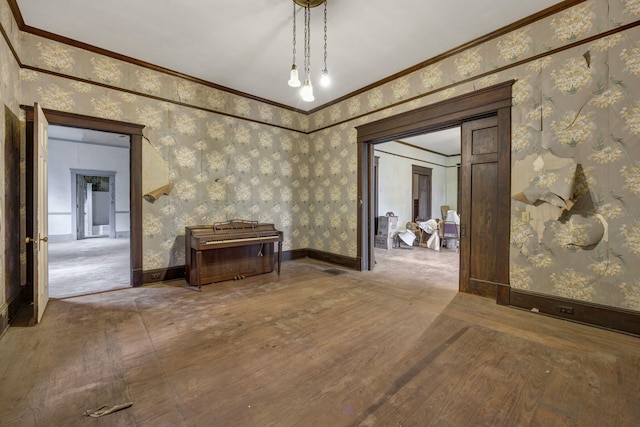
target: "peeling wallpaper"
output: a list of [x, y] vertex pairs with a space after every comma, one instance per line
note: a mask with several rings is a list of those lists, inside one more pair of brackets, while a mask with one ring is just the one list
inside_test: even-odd
[[[638, 138], [640, 134], [640, 33], [636, 26], [640, 13], [640, 0], [590, 0], [309, 115], [296, 113], [28, 34], [21, 33], [18, 52], [24, 65], [19, 78], [12, 75], [0, 87], [11, 86], [12, 95], [0, 94], [5, 104], [18, 94], [25, 105], [38, 101], [46, 108], [143, 124], [145, 137], [167, 163], [174, 191], [154, 204], [143, 203], [144, 270], [184, 264], [183, 226], [237, 218], [272, 222], [285, 233], [284, 250], [311, 248], [351, 257], [356, 255], [357, 183], [356, 126], [513, 79], [512, 138], [512, 195], [534, 187], [546, 195], [559, 179], [567, 180], [572, 190], [570, 209], [551, 199], [536, 205], [511, 200], [510, 282], [514, 288], [640, 311], [640, 220], [636, 219], [640, 204], [640, 168]], [[16, 67], [6, 46], [0, 49], [1, 69]], [[557, 171], [567, 164], [575, 165], [570, 174], [561, 176]], [[2, 23], [6, 31], [5, 4], [3, 0]], [[599, 236], [596, 242], [589, 240], [594, 233]], [[524, 222], [522, 212], [530, 214]]]

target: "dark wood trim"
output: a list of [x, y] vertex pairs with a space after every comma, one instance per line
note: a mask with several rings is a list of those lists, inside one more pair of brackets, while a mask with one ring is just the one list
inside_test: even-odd
[[[142, 222], [142, 151], [143, 125], [136, 124], [52, 110], [45, 109], [44, 112], [50, 125], [59, 125], [125, 134], [130, 135], [130, 228], [131, 274], [130, 278], [132, 286], [141, 286], [143, 282], [143, 258], [142, 241], [143, 237]], [[26, 114], [27, 126], [27, 148], [32, 144], [34, 134], [28, 130], [33, 126], [34, 114], [33, 106], [21, 105]], [[27, 183], [27, 191], [32, 191], [33, 184]], [[27, 209], [27, 217], [34, 214]]]
[[22, 30], [22, 29], [25, 25], [25, 23], [23, 17], [19, 8], [16, 0], [7, 0], [9, 6], [14, 18], [16, 21], [19, 29]]
[[450, 168], [455, 167], [457, 166], [449, 166], [425, 160], [418, 158], [407, 156], [391, 152], [377, 148], [374, 149], [375, 153], [382, 153], [386, 154], [390, 156], [398, 157], [410, 160], [414, 162], [419, 162], [439, 167], [446, 168]]
[[640, 336], [640, 314], [634, 311], [558, 297], [538, 294], [516, 289], [511, 289], [510, 304], [511, 306], [537, 312], [546, 315], [589, 325]]
[[[416, 71], [451, 57], [463, 51], [477, 46], [516, 30], [581, 3], [587, 0], [565, 0], [559, 3], [530, 16], [510, 24], [483, 36], [477, 38], [464, 44], [422, 62], [364, 87], [311, 110], [307, 113], [311, 114], [358, 95], [399, 78], [403, 77]], [[491, 73], [497, 72], [497, 70], [492, 70]]]
[[[507, 176], [506, 182], [500, 189], [505, 192], [508, 188], [504, 185], [510, 185], [510, 162], [504, 162], [510, 158], [510, 148], [510, 127], [511, 91], [514, 79], [506, 82], [463, 95], [356, 127], [358, 147], [358, 195], [360, 204], [366, 206], [372, 198], [371, 161], [373, 146], [376, 144], [460, 125], [465, 121], [497, 114], [502, 126], [508, 125], [509, 129], [499, 134], [500, 138], [506, 138], [505, 150], [500, 152], [499, 159], [503, 168], [500, 177]], [[373, 256], [373, 237], [368, 231], [372, 226], [371, 213], [361, 208], [358, 212], [358, 245], [357, 252], [360, 259], [368, 259]], [[505, 237], [499, 240], [499, 245], [507, 255], [501, 262], [502, 266], [506, 265], [504, 275], [507, 279], [501, 283], [508, 284], [509, 223], [509, 194], [507, 191], [505, 201], [498, 208], [501, 215], [505, 215], [506, 220], [500, 222], [499, 234]], [[486, 285], [482, 284], [481, 289], [486, 291], [498, 300], [495, 284]], [[505, 299], [503, 294], [499, 300], [502, 304]], [[373, 269], [373, 262], [366, 267]], [[461, 253], [461, 261], [465, 255]], [[501, 275], [500, 280], [505, 280]]]
[[[282, 251], [282, 261], [289, 261], [299, 259], [309, 258], [324, 261], [352, 269], [356, 269], [357, 261], [355, 258], [345, 256], [316, 250], [307, 248], [287, 251]], [[185, 265], [179, 265], [166, 268], [147, 270], [141, 272], [142, 282], [144, 284], [156, 282], [185, 279]]]
[[131, 94], [140, 97], [173, 104], [206, 112], [245, 121], [273, 127], [307, 135], [312, 132], [303, 131], [272, 123], [232, 114], [204, 107], [154, 95], [111, 85], [96, 81], [68, 75], [57, 72], [28, 65], [22, 65], [23, 69], [31, 70], [39, 73], [46, 74], [65, 79], [88, 84], [120, 92]]
[[[176, 71], [115, 52], [73, 39], [69, 38], [37, 28], [25, 24], [20, 14], [22, 22], [19, 26], [20, 30], [24, 32], [50, 40], [65, 44], [76, 48], [102, 55], [121, 61], [183, 79], [188, 81], [232, 94], [250, 99], [284, 109], [304, 114], [309, 114], [305, 111], [273, 101], [243, 92]], [[15, 0], [7, 0], [10, 4], [14, 3], [16, 8], [20, 12]]]
[[143, 257], [142, 198], [142, 134], [131, 134], [130, 139], [130, 225], [131, 271], [132, 269], [131, 281], [132, 287], [141, 286], [144, 282], [141, 274], [143, 266]]
[[509, 288], [510, 254], [510, 241], [511, 189], [511, 106], [498, 109], [498, 157], [497, 161], [498, 165], [498, 194], [505, 197], [499, 197], [497, 204], [497, 212], [498, 218], [506, 221], [507, 225], [496, 236], [497, 247], [504, 250], [504, 254], [497, 254], [497, 270], [498, 274], [497, 278], [498, 285], [496, 289], [496, 300], [498, 304], [507, 305], [509, 301]]
[[510, 64], [500, 67], [491, 70], [438, 88], [391, 104], [354, 116], [348, 118], [317, 129], [308, 133], [314, 133], [352, 121], [392, 108], [438, 93], [442, 92], [448, 89], [463, 85], [463, 84], [476, 81], [484, 77], [511, 69], [547, 56], [550, 56], [581, 45], [588, 44], [596, 40], [610, 36], [636, 27], [640, 25], [640, 20], [624, 25], [570, 44], [544, 52]]
[[11, 323], [16, 317], [20, 309], [25, 301], [25, 293], [24, 291], [25, 287], [21, 285], [19, 292], [15, 295], [7, 302], [8, 310], [8, 322]]
[[308, 248], [306, 249], [307, 253], [307, 257], [309, 258], [326, 262], [357, 270], [359, 266], [358, 260], [357, 258], [349, 257], [342, 255], [336, 254]]
[[[427, 192], [426, 209], [427, 214], [432, 213], [432, 182], [433, 168], [426, 167], [413, 164], [411, 165], [412, 172], [412, 195], [410, 199], [410, 203], [412, 214], [412, 221], [416, 221], [419, 215], [416, 215], [414, 203], [413, 194], [419, 193], [419, 189], [420, 185], [418, 183], [418, 188], [415, 187], [414, 175], [428, 176], [426, 194]], [[418, 201], [418, 212], [419, 210], [419, 203]]]
[[300, 259], [308, 257], [308, 251], [305, 247], [305, 249], [297, 249], [283, 252], [283, 261], [289, 261], [297, 259]]
[[349, 257], [341, 255], [308, 248], [307, 248], [306, 248], [283, 252], [283, 261], [307, 258], [323, 261], [349, 268], [358, 270], [359, 263], [358, 258]]
[[450, 128], [459, 125], [462, 120], [472, 117], [480, 116], [489, 112], [511, 107], [511, 88], [516, 80], [511, 80], [433, 104], [385, 118], [356, 127], [358, 143], [366, 142], [373, 144], [414, 136], [428, 132]]
[[[62, 74], [32, 66], [22, 64], [14, 50], [10, 41], [1, 26], [2, 32], [17, 61], [22, 68], [90, 84], [154, 99], [168, 102], [213, 113], [275, 127], [308, 135], [317, 132], [349, 122], [375, 113], [420, 99], [469, 82], [475, 81], [483, 77], [513, 68], [540, 58], [558, 53], [617, 33], [622, 32], [640, 25], [640, 20], [630, 23], [564, 46], [541, 53], [514, 63], [509, 64], [439, 88], [432, 91], [422, 93], [413, 97], [399, 101], [335, 123], [310, 131], [303, 131], [289, 128], [276, 124], [263, 122], [222, 112], [159, 97], [109, 85], [102, 83]], [[293, 110], [299, 113], [308, 115], [341, 101], [335, 100], [309, 111]], [[383, 84], [388, 83], [385, 79], [374, 86], [358, 90], [343, 98], [347, 98]], [[437, 60], [431, 59], [425, 62], [437, 62]], [[577, 4], [585, 0], [579, 0], [574, 3]], [[291, 109], [285, 105], [283, 108]]]
[[[50, 124], [55, 125], [77, 127], [108, 132], [112, 132], [133, 135], [142, 135], [142, 129], [145, 127], [142, 125], [96, 117], [86, 116], [74, 113], [47, 109], [43, 110]], [[26, 112], [26, 117], [28, 121], [33, 121], [34, 111], [33, 106], [29, 105], [22, 105], [19, 107]], [[82, 126], [77, 125], [80, 121]]]
[[522, 19], [476, 39], [413, 66], [395, 74], [366, 86], [308, 111], [302, 110], [242, 92], [162, 67], [104, 49], [30, 26], [25, 23], [16, 0], [8, 0], [9, 5], [20, 30], [28, 33], [116, 59], [156, 71], [184, 79], [216, 89], [299, 113], [309, 115], [396, 79], [443, 60], [470, 48], [474, 47], [520, 28], [557, 13], [563, 10], [583, 2], [587, 0], [565, 0], [540, 12]]
[[425, 148], [414, 145], [400, 140], [397, 140], [393, 142], [395, 142], [402, 145], [426, 152], [445, 157], [449, 158], [453, 157], [460, 156], [460, 154], [453, 154], [449, 155], [441, 153]]
[[146, 270], [142, 272], [142, 283], [145, 284], [149, 283], [167, 281], [183, 279], [185, 278], [185, 265], [178, 265], [165, 268], [157, 269]]

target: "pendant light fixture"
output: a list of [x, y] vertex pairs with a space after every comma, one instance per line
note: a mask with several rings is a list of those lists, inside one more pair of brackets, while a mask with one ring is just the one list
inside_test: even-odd
[[293, 60], [289, 78], [288, 85], [292, 87], [299, 87], [301, 83], [298, 76], [298, 70], [296, 64], [296, 5], [294, 1], [293, 6]]
[[304, 7], [304, 83], [301, 88], [300, 93], [303, 101], [307, 102], [311, 102], [315, 100], [311, 78], [310, 49], [311, 31], [310, 27], [311, 17], [311, 8], [312, 8], [324, 3], [324, 66], [320, 80], [322, 86], [327, 86], [330, 81], [327, 69], [327, 0], [293, 0], [293, 63], [290, 74], [289, 85], [297, 88], [300, 84], [297, 67], [295, 63], [296, 43], [296, 5]]

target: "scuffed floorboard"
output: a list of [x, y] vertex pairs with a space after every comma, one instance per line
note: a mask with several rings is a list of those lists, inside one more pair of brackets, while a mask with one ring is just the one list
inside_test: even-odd
[[[0, 341], [0, 426], [393, 426], [518, 426], [523, 425], [640, 426], [640, 339], [501, 306], [486, 298], [457, 293], [457, 272], [448, 253], [406, 251], [401, 257], [431, 256], [437, 262], [430, 267], [402, 265], [391, 257], [380, 257], [374, 273], [348, 271], [338, 275], [325, 272], [333, 266], [307, 260], [284, 262], [281, 276], [270, 274], [204, 286], [199, 293], [180, 281], [51, 301], [40, 326], [12, 327]], [[87, 409], [133, 401], [132, 407], [97, 419], [82, 416]]]

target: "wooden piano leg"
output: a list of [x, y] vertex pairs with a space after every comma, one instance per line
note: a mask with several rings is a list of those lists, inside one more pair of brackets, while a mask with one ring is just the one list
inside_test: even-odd
[[282, 240], [279, 240], [278, 243], [278, 257], [277, 272], [279, 276], [280, 274], [281, 267], [282, 253]]

